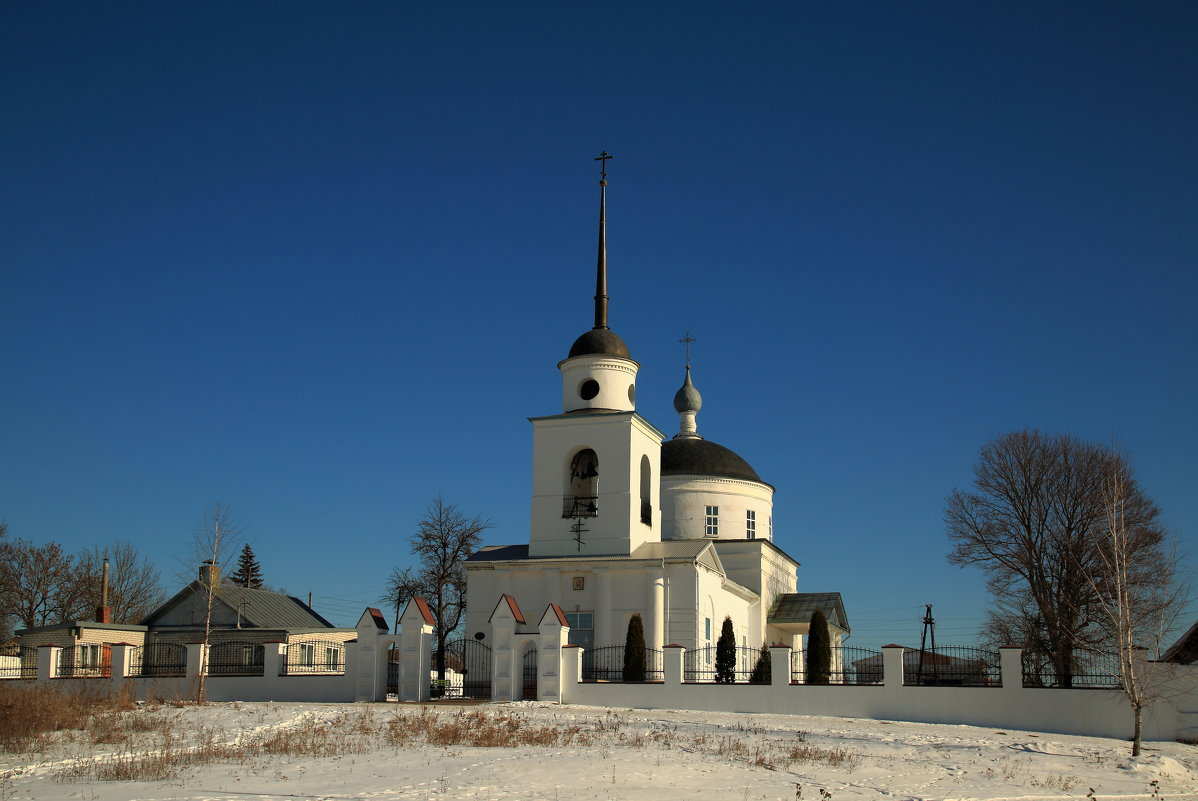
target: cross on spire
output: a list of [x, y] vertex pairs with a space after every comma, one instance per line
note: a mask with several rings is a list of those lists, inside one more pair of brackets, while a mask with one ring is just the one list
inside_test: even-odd
[[677, 341], [685, 344], [686, 360], [686, 367], [689, 371], [691, 364], [691, 343], [695, 342], [698, 340], [692, 337], [689, 331], [687, 331], [684, 338]]
[[596, 160], [601, 161], [601, 181], [605, 181], [606, 177], [606, 161], [613, 157], [605, 151], [602, 151], [599, 157], [593, 159]]

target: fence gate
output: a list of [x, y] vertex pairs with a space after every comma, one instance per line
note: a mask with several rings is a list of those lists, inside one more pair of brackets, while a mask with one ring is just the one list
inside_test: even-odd
[[537, 700], [538, 667], [537, 662], [537, 650], [533, 648], [529, 648], [524, 654], [523, 659], [523, 685], [522, 700]]
[[400, 651], [397, 644], [393, 643], [388, 647], [387, 656], [387, 667], [386, 690], [387, 695], [393, 695], [398, 696], [399, 688], [399, 669]]
[[[452, 670], [461, 675], [461, 684], [460, 695], [464, 698], [491, 700], [492, 653], [491, 648], [474, 639], [464, 638], [447, 643], [445, 655], [446, 668]], [[447, 687], [438, 687], [443, 696], [447, 691], [455, 695], [459, 692], [455, 683]]]

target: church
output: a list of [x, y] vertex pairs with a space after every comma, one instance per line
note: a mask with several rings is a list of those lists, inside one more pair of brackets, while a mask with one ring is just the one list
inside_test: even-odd
[[703, 402], [687, 366], [673, 405], [679, 417], [677, 434], [665, 434], [637, 412], [636, 380], [639, 367], [625, 341], [608, 326], [606, 234], [606, 152], [601, 160], [598, 256], [593, 327], [577, 338], [557, 366], [561, 375], [561, 413], [531, 418], [533, 433], [531, 521], [528, 542], [486, 547], [467, 558], [466, 637], [487, 642], [492, 614], [501, 603], [532, 627], [550, 603], [559, 606], [569, 627], [569, 642], [589, 649], [623, 644], [630, 619], [639, 613], [650, 649], [673, 643], [691, 650], [714, 646], [725, 618], [731, 618], [738, 647], [757, 648], [764, 644], [784, 644], [801, 651], [814, 609], [824, 610], [835, 646], [850, 633], [840, 593], [797, 593], [797, 561], [774, 542], [773, 503], [775, 488], [733, 451], [701, 436], [697, 420]]

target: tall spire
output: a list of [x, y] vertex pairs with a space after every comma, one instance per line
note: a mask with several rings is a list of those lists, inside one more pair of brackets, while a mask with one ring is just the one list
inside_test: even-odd
[[702, 406], [702, 399], [700, 394], [693, 384], [691, 378], [690, 349], [691, 343], [697, 341], [688, 330], [684, 339], [680, 339], [679, 343], [684, 343], [686, 348], [686, 362], [684, 383], [674, 396], [674, 407], [680, 416], [680, 430], [673, 439], [703, 439], [697, 433], [696, 416]]
[[601, 161], [601, 179], [599, 183], [601, 190], [601, 197], [599, 221], [597, 268], [597, 277], [595, 301], [595, 329], [608, 329], [607, 318], [608, 301], [607, 288], [607, 263], [605, 239], [605, 203], [607, 182], [606, 177], [606, 160], [613, 158], [606, 151], [602, 151], [600, 156], [593, 159]]

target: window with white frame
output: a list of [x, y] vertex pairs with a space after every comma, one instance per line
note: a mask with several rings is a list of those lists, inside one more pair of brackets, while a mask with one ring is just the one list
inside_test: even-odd
[[709, 505], [705, 507], [705, 537], [718, 537], [718, 506]]
[[746, 537], [751, 540], [756, 538], [756, 518], [754, 510], [746, 510]]
[[565, 616], [570, 629], [569, 634], [569, 644], [581, 646], [585, 649], [594, 648], [593, 612], [566, 612]]

